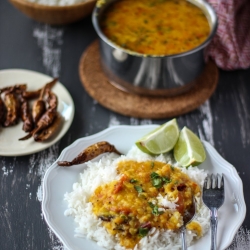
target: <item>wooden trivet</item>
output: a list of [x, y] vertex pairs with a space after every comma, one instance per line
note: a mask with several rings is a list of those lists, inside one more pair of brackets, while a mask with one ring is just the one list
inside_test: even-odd
[[95, 41], [85, 50], [81, 57], [79, 67], [79, 73], [81, 81], [88, 94], [106, 108], [123, 115], [147, 119], [158, 119], [175, 117], [189, 112], [197, 108], [207, 100], [212, 95], [216, 88], [218, 81], [218, 75], [219, 75], [217, 66], [212, 61], [208, 62], [201, 76], [195, 80], [194, 86], [187, 92], [177, 96], [171, 97], [154, 97], [137, 95], [125, 92], [113, 86], [109, 81], [103, 71], [101, 66], [99, 49], [99, 45], [98, 41]]

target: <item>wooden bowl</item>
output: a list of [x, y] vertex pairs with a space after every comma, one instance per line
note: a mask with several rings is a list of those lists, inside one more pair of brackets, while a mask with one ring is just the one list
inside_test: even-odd
[[53, 25], [60, 25], [72, 23], [78, 21], [83, 18], [91, 14], [97, 0], [90, 0], [85, 2], [72, 5], [62, 6], [53, 6], [43, 5], [35, 3], [30, 2], [27, 0], [9, 0], [13, 6], [14, 6], [23, 13], [29, 17], [39, 22], [45, 23]]

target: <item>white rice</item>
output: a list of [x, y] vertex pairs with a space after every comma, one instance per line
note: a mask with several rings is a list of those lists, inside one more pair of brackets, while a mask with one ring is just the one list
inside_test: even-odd
[[[110, 235], [102, 225], [102, 221], [95, 216], [92, 212], [92, 204], [88, 200], [98, 186], [102, 185], [111, 181], [119, 179], [119, 176], [116, 171], [117, 162], [124, 160], [133, 160], [140, 161], [155, 160], [169, 163], [177, 167], [178, 167], [170, 155], [166, 154], [155, 157], [153, 157], [140, 151], [136, 146], [133, 146], [126, 156], [121, 156], [119, 157], [113, 153], [104, 155], [99, 161], [94, 161], [86, 163], [87, 167], [81, 175], [80, 173], [80, 181], [73, 184], [73, 191], [70, 193], [66, 193], [64, 198], [68, 203], [68, 208], [65, 212], [65, 216], [73, 216], [78, 226], [75, 230], [75, 237], [84, 237], [96, 241], [99, 246], [106, 249], [112, 249], [119, 250], [125, 248], [119, 245], [118, 240], [114, 237]], [[162, 231], [152, 228], [146, 237], [142, 238], [135, 248], [137, 250], [141, 249], [146, 250], [154, 250], [169, 249], [173, 250], [177, 249], [181, 249], [181, 239], [179, 233], [169, 230]], [[201, 224], [203, 235], [209, 230], [209, 210], [202, 204], [201, 200], [198, 200], [198, 210], [194, 220]], [[204, 180], [207, 175], [205, 171], [196, 167], [191, 167], [187, 168], [180, 168], [184, 173], [188, 174], [190, 178], [198, 184], [203, 185]], [[187, 244], [190, 245], [197, 239], [197, 235], [191, 231], [188, 230], [187, 234]], [[174, 204], [165, 197], [158, 196], [158, 202], [169, 202], [167, 205], [174, 209]]]

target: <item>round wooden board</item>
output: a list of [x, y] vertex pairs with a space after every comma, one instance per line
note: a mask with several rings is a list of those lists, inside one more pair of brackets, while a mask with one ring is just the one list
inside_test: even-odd
[[210, 61], [207, 63], [204, 71], [200, 77], [195, 80], [196, 82], [192, 88], [187, 93], [172, 97], [154, 97], [137, 95], [125, 92], [113, 86], [109, 81], [103, 71], [101, 66], [99, 49], [99, 45], [98, 41], [95, 41], [85, 50], [81, 57], [79, 65], [79, 73], [81, 81], [88, 94], [106, 108], [123, 115], [146, 119], [158, 119], [175, 117], [189, 112], [197, 108], [208, 99], [209, 99], [215, 90], [218, 82], [218, 69], [214, 62]]

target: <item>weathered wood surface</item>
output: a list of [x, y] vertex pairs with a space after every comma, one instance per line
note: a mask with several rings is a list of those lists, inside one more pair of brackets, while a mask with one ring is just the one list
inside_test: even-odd
[[[113, 125], [126, 124], [134, 125], [155, 123], [160, 124], [168, 120], [137, 119], [120, 115], [104, 108], [86, 94], [79, 79], [78, 70], [79, 59], [86, 47], [97, 38], [96, 34], [92, 26], [90, 17], [75, 24], [58, 27], [54, 27], [38, 23], [29, 19], [15, 9], [6, 1], [0, 1], [0, 69], [19, 68], [33, 70], [53, 76], [60, 76], [60, 80], [70, 92], [75, 102], [76, 110], [74, 121], [69, 131], [60, 141], [50, 148], [34, 155], [21, 157], [0, 157], [0, 249], [5, 250], [13, 249], [54, 250], [65, 249], [48, 227], [43, 218], [41, 210], [42, 190], [42, 179], [46, 170], [57, 158], [62, 150], [76, 139], [93, 134]], [[250, 208], [250, 198], [248, 194], [250, 185], [250, 69], [230, 72], [220, 71], [219, 83], [215, 93], [206, 103], [193, 112], [177, 117], [180, 126], [186, 125], [199, 135], [203, 139], [209, 141], [227, 161], [234, 165], [243, 181], [246, 205]], [[248, 211], [243, 224], [229, 249], [250, 249], [250, 212]]]

